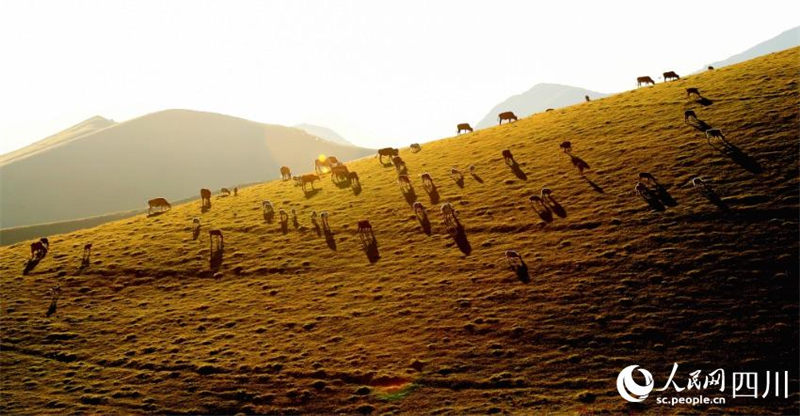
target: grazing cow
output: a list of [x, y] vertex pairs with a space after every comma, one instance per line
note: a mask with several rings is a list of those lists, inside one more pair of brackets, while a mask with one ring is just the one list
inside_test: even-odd
[[296, 210], [297, 209], [293, 208], [291, 210], [291, 217], [292, 223], [295, 229], [299, 228], [299, 222], [297, 216]]
[[713, 138], [718, 138], [727, 143], [727, 139], [726, 138], [720, 129], [709, 129], [705, 131], [706, 137], [709, 142]]
[[537, 214], [541, 218], [547, 222], [551, 222], [553, 218], [550, 209], [546, 204], [544, 200], [541, 196], [533, 195], [529, 197], [529, 201], [533, 209]]
[[453, 167], [450, 171], [450, 175], [453, 180], [458, 184], [459, 183], [463, 183], [464, 177], [463, 175], [457, 168]]
[[560, 144], [560, 148], [561, 148], [563, 152], [568, 154], [571, 153], [572, 149], [571, 142], [569, 141], [565, 141]]
[[329, 217], [329, 213], [328, 215], [327, 211], [322, 211], [320, 215], [320, 217], [322, 224], [323, 229], [326, 234], [330, 234], [331, 231], [328, 219]]
[[472, 132], [474, 131], [472, 127], [468, 124], [470, 123], [461, 123], [457, 125], [457, 134], [461, 134], [463, 132], [461, 131], [468, 132]]
[[48, 290], [47, 294], [50, 298], [51, 302], [46, 313], [46, 317], [49, 317], [56, 313], [57, 309], [57, 302], [60, 297], [61, 293], [60, 285], [57, 285], [52, 288]]
[[505, 253], [505, 257], [508, 264], [512, 271], [516, 271], [515, 272], [525, 265], [521, 255], [513, 250], [507, 250]]
[[345, 165], [341, 164], [331, 167], [331, 178], [332, 182], [337, 183], [335, 184], [346, 183], [349, 179], [349, 170]]
[[210, 246], [210, 252], [213, 257], [215, 252], [219, 252], [223, 250], [224, 246], [223, 234], [218, 228], [214, 230], [209, 230]]
[[673, 71], [663, 72], [663, 77], [665, 82], [669, 81], [670, 80], [676, 80], [680, 79], [680, 76], [675, 72]]
[[517, 164], [510, 150], [506, 149], [501, 152], [505, 162], [508, 166], [513, 166]]
[[427, 213], [423, 204], [422, 203], [417, 201], [413, 203], [413, 208], [415, 215], [418, 219], [418, 220], [423, 221], [427, 217]]
[[86, 267], [89, 265], [90, 261], [92, 245], [92, 243], [88, 243], [84, 245], [83, 255], [82, 253], [81, 267]]
[[518, 120], [517, 116], [511, 111], [508, 111], [498, 114], [498, 119], [500, 125], [505, 120], [510, 123]]
[[289, 217], [285, 210], [283, 209], [279, 209], [279, 217], [281, 224], [288, 224]]
[[469, 167], [469, 170], [471, 174], [474, 174], [476, 170], [476, 167], [475, 166], [471, 164]]
[[353, 171], [349, 173], [348, 178], [350, 180], [351, 184], [354, 188], [360, 188], [361, 184], [360, 185], [360, 180], [358, 175], [357, 172]]
[[156, 209], [161, 212], [171, 209], [171, 205], [167, 201], [166, 199], [162, 198], [156, 198], [148, 201], [148, 216]]
[[302, 177], [300, 176], [293, 176], [292, 179], [294, 182], [294, 186], [301, 186], [302, 182]]
[[418, 143], [414, 143], [410, 145], [410, 151], [413, 153], [417, 153], [421, 151], [421, 147]]
[[709, 70], [714, 70], [714, 67], [709, 65], [707, 68]]
[[233, 191], [233, 195], [236, 196], [238, 195], [238, 187], [234, 187]]
[[201, 200], [201, 204], [202, 208], [210, 208], [211, 204], [211, 191], [208, 189], [204, 188], [200, 190]]
[[273, 204], [269, 201], [262, 201], [262, 211], [265, 221], [271, 221], [274, 217], [274, 209]]
[[686, 88], [687, 97], [691, 97], [692, 94], [696, 95], [697, 97], [701, 97], [701, 95], [698, 88], [694, 87], [689, 87], [691, 88]]
[[443, 222], [447, 230], [451, 235], [455, 236], [458, 232], [460, 228], [460, 223], [457, 216], [457, 212], [449, 202], [447, 202], [441, 205], [440, 210]]
[[290, 168], [286, 166], [282, 166], [280, 169], [281, 177], [283, 181], [287, 181], [291, 179], [291, 177], [292, 177]]
[[585, 100], [586, 102], [590, 102], [591, 100], [589, 96], [587, 95], [585, 95]]
[[694, 111], [692, 110], [686, 110], [684, 113], [684, 118], [685, 122], [689, 122], [687, 121], [691, 118], [697, 120], [697, 117]]
[[435, 189], [435, 185], [431, 175], [428, 173], [424, 173], [421, 175], [421, 179], [423, 184], [424, 189], [429, 193], [431, 192]]
[[35, 260], [39, 260], [45, 257], [49, 249], [49, 241], [46, 237], [42, 237], [39, 241], [32, 243], [30, 247], [31, 249], [31, 259]]
[[634, 188], [634, 191], [641, 196], [647, 200], [648, 200], [654, 197], [652, 193], [648, 187], [643, 183], [638, 181]]
[[384, 165], [389, 164], [384, 162], [384, 157], [388, 158], [391, 164], [392, 157], [399, 156], [399, 150], [395, 148], [387, 147], [389, 148], [385, 148], [379, 149], [377, 153], [379, 158], [379, 162]]
[[372, 226], [368, 220], [360, 220], [358, 223], [357, 233], [358, 233], [362, 246], [366, 250], [376, 247], [377, 244]]
[[315, 181], [319, 181], [320, 179], [321, 178], [317, 175], [313, 174], [305, 174], [301, 176], [301, 186], [304, 192], [306, 192], [306, 184], [310, 184], [311, 186], [311, 190], [314, 190], [314, 186], [313, 182]]
[[196, 232], [198, 231], [201, 225], [201, 221], [200, 218], [196, 217], [194, 217], [192, 221], [193, 227], [193, 231]]
[[655, 83], [651, 77], [647, 76], [642, 76], [637, 78], [637, 87], [639, 87], [643, 85], [654, 85]]
[[228, 196], [232, 193], [231, 192], [228, 188], [221, 188], [221, 190], [220, 192], [222, 196]]
[[314, 164], [314, 168], [317, 175], [323, 175], [325, 172], [327, 168], [325, 162], [318, 160], [320, 159], [315, 159]]
[[555, 110], [552, 108], [548, 108], [544, 111], [546, 112], [550, 112]]

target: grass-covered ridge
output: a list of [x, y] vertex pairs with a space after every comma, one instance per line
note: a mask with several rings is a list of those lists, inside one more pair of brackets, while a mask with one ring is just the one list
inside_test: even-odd
[[[370, 157], [346, 164], [360, 176], [362, 190], [358, 195], [323, 178], [320, 191], [308, 199], [290, 182], [275, 181], [240, 189], [237, 197], [213, 198], [211, 211], [201, 214], [199, 201], [178, 205], [161, 216], [131, 218], [51, 238], [51, 252], [28, 277], [20, 274], [29, 250], [27, 242], [0, 248], [0, 388], [2, 413], [334, 413], [379, 412], [442, 413], [625, 411], [681, 412], [689, 408], [629, 407], [616, 393], [615, 380], [620, 369], [634, 363], [650, 369], [660, 383], [675, 362], [694, 368], [789, 370], [798, 368], [798, 154], [800, 49], [796, 48], [736, 65], [522, 119], [513, 123], [426, 144], [418, 154], [401, 148], [419, 201], [428, 208], [433, 235], [423, 233], [396, 182], [396, 172]], [[418, 176], [427, 171], [434, 177], [442, 202], [451, 202], [458, 211], [472, 252], [465, 256], [443, 228]], [[761, 171], [708, 145], [704, 134], [683, 123], [686, 109], [723, 132]], [[678, 204], [653, 212], [633, 191], [640, 172], [652, 173]], [[796, 393], [790, 400], [736, 400], [717, 412], [790, 413], [799, 405]], [[546, 224], [534, 213], [527, 198], [547, 186], [567, 213]], [[368, 218], [375, 231], [381, 258], [372, 265], [360, 249], [355, 223]], [[298, 213], [301, 230], [263, 221], [262, 200]], [[226, 244], [220, 275], [210, 274], [208, 232], [212, 227], [223, 231]], [[502, 253], [516, 249], [528, 263], [531, 281], [524, 284], [508, 269]], [[310, 213], [329, 211], [336, 250], [312, 230]], [[689, 183], [697, 175], [711, 184], [730, 210], [722, 212]], [[566, 139], [591, 169], [583, 179], [558, 146]], [[416, 387], [397, 400], [385, 400], [376, 392], [400, 379]], [[43, 293], [58, 283], [63, 291], [56, 317], [44, 318], [49, 302]], [[526, 180], [514, 174], [501, 159], [504, 148], [512, 151]], [[91, 265], [77, 274], [83, 244], [94, 243]], [[685, 87], [697, 87], [713, 103], [704, 106], [685, 96]], [[192, 217], [201, 217], [203, 229], [197, 242], [191, 236]], [[448, 177], [453, 166], [465, 173], [463, 189]]]

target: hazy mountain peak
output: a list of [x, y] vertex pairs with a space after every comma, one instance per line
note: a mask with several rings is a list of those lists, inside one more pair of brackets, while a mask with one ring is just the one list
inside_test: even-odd
[[293, 126], [294, 127], [305, 131], [310, 134], [331, 142], [339, 144], [348, 145], [352, 146], [353, 144], [344, 138], [332, 129], [325, 127], [304, 123]]
[[486, 128], [497, 124], [497, 114], [504, 111], [512, 111], [520, 118], [551, 108], [559, 108], [583, 102], [587, 95], [593, 99], [605, 97], [607, 94], [571, 86], [552, 83], [538, 83], [523, 93], [511, 96], [496, 106], [477, 124], [476, 128]]
[[[785, 31], [774, 37], [758, 44], [738, 54], [729, 57], [729, 58], [708, 64], [716, 68], [720, 68], [749, 60], [763, 55], [788, 49], [800, 45], [800, 26]], [[705, 66], [702, 70], [706, 70]]]
[[19, 160], [54, 147], [62, 145], [71, 141], [114, 125], [116, 124], [113, 120], [105, 118], [99, 115], [95, 115], [72, 126], [62, 131], [47, 137], [22, 148], [5, 154], [0, 156], [0, 166], [4, 165], [13, 161]]

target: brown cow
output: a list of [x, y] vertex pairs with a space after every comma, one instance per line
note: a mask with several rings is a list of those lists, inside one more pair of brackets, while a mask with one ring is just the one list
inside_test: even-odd
[[286, 166], [282, 166], [280, 169], [281, 177], [283, 181], [287, 181], [291, 179], [291, 170]]
[[673, 71], [663, 72], [663, 77], [665, 82], [669, 81], [670, 80], [676, 80], [680, 79], [680, 76], [675, 72]]
[[217, 252], [223, 251], [224, 247], [224, 242], [222, 232], [218, 228], [214, 230], [209, 230], [210, 246], [210, 252], [212, 256]]
[[305, 174], [300, 177], [301, 186], [304, 192], [306, 192], [306, 184], [311, 184], [311, 190], [315, 190], [314, 189], [313, 181], [319, 181], [320, 179], [319, 175], [313, 174]]
[[586, 102], [590, 102], [591, 100], [589, 96], [587, 95], [585, 95], [585, 100]]
[[31, 258], [35, 260], [39, 260], [45, 257], [49, 249], [49, 241], [46, 237], [42, 237], [40, 240], [35, 242], [31, 244]]
[[468, 124], [470, 123], [461, 123], [457, 125], [457, 134], [461, 134], [463, 130], [465, 133], [466, 131], [471, 132], [473, 132], [474, 131], [472, 127]]
[[498, 119], [500, 125], [505, 120], [510, 123], [518, 120], [517, 116], [511, 111], [508, 111], [498, 114]]
[[418, 143], [414, 143], [410, 145], [410, 149], [412, 153], [417, 153], [421, 151], [421, 147]]
[[384, 163], [384, 157], [388, 157], [389, 158], [389, 162], [391, 163], [392, 157], [397, 156], [399, 155], [399, 151], [398, 149], [389, 147], [390, 148], [385, 148], [379, 149], [377, 153], [379, 158], [379, 162], [384, 165], [388, 165], [390, 163]]
[[694, 94], [698, 97], [701, 97], [701, 95], [698, 88], [694, 87], [689, 87], [691, 88], [686, 88], [687, 97], [692, 97], [690, 96]]
[[349, 179], [349, 170], [344, 164], [340, 164], [335, 166], [331, 167], [331, 179], [335, 184], [339, 184], [346, 183]]
[[228, 188], [221, 188], [221, 192], [220, 190], [221, 196], [228, 196], [232, 193], [231, 192]]
[[201, 207], [205, 209], [210, 208], [211, 204], [210, 200], [211, 198], [211, 191], [208, 189], [204, 188], [200, 190], [201, 202]]
[[637, 87], [639, 87], [643, 85], [654, 85], [655, 83], [651, 77], [647, 76], [641, 76], [637, 78]]
[[171, 205], [167, 201], [165, 198], [155, 198], [148, 201], [148, 215], [151, 215], [154, 209], [158, 209], [158, 212], [162, 212], [171, 209]]

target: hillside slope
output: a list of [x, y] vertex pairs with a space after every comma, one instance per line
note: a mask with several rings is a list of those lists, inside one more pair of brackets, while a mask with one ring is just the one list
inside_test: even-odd
[[592, 100], [607, 96], [607, 94], [597, 92], [581, 88], [557, 84], [540, 83], [534, 86], [526, 92], [512, 96], [497, 105], [475, 126], [480, 129], [498, 125], [497, 117], [500, 112], [512, 111], [519, 117], [526, 117], [532, 114], [544, 111], [549, 108], [560, 108], [584, 102], [587, 94]]
[[285, 164], [295, 171], [308, 171], [319, 154], [334, 155], [345, 161], [371, 154], [372, 150], [330, 143], [293, 128], [263, 124], [219, 114], [182, 110], [168, 110], [151, 114], [101, 130], [19, 160], [0, 166], [0, 225], [4, 228], [82, 218], [127, 210], [146, 208], [148, 199], [156, 197], [178, 200], [197, 195], [202, 187], [217, 191], [222, 187], [251, 183], [279, 177], [279, 167]]
[[[796, 414], [800, 401], [795, 389], [789, 398], [730, 398], [725, 406], [658, 406], [652, 397], [640, 404], [626, 404], [615, 390], [619, 370], [634, 363], [649, 369], [661, 387], [675, 362], [681, 365], [676, 380], [684, 387], [692, 369], [737, 371], [790, 370], [792, 387], [798, 384], [798, 153], [800, 48], [737, 65], [526, 118], [513, 123], [426, 144], [418, 154], [402, 149], [419, 201], [427, 205], [433, 232], [425, 235], [397, 186], [395, 171], [370, 157], [347, 164], [361, 176], [362, 192], [335, 186], [327, 175], [307, 197], [290, 182], [275, 181], [244, 188], [237, 197], [214, 198], [211, 210], [201, 215], [199, 201], [176, 206], [164, 215], [128, 219], [87, 230], [51, 237], [51, 251], [29, 276], [20, 275], [28, 244], [0, 248], [0, 349], [2, 413], [301, 413], [518, 414], [567, 413], [683, 413]], [[466, 230], [467, 243], [456, 244], [441, 225], [437, 207], [424, 192], [418, 175], [431, 172], [442, 201], [452, 201]], [[632, 191], [640, 172], [651, 172], [678, 204], [655, 211]], [[703, 121], [723, 130], [740, 151], [723, 154], [707, 144], [704, 134], [683, 123], [683, 111], [692, 108]], [[547, 222], [535, 215], [527, 198], [547, 186], [565, 210]], [[265, 222], [260, 209], [263, 199], [298, 213], [300, 228]], [[375, 231], [380, 258], [371, 264], [359, 246], [355, 223], [368, 218]], [[210, 272], [208, 229], [222, 229], [225, 243], [221, 267]], [[502, 253], [517, 249], [529, 266], [530, 281], [519, 280], [507, 267]], [[713, 186], [728, 210], [719, 209], [689, 184], [698, 174]], [[558, 146], [566, 138], [592, 169], [582, 178]], [[329, 211], [333, 236], [327, 240], [312, 230], [310, 211]], [[56, 316], [44, 317], [50, 301], [43, 293], [58, 283], [63, 291]], [[686, 86], [698, 87], [709, 100], [704, 107], [685, 96]], [[516, 175], [502, 161], [501, 150], [510, 148], [520, 166]], [[82, 246], [94, 243], [90, 266], [79, 272]], [[447, 177], [452, 165], [466, 172], [463, 189]], [[193, 241], [190, 221], [198, 215], [203, 223], [199, 239]]]

